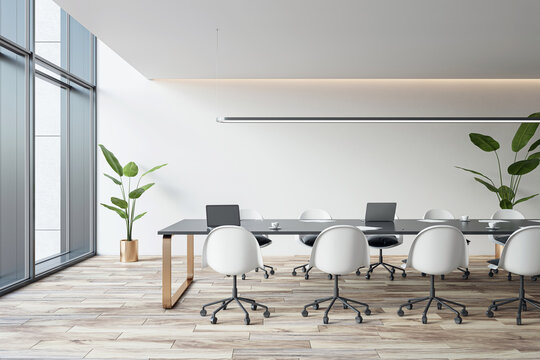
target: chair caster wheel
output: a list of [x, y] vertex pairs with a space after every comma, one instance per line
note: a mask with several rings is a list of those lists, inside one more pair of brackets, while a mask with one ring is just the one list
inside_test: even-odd
[[359, 324], [362, 323], [363, 320], [361, 316], [359, 315], [355, 317], [356, 324], [357, 323]]
[[305, 266], [302, 267], [302, 272], [304, 272], [304, 274], [307, 270]]
[[265, 273], [263, 277], [265, 278], [263, 279], [268, 279], [269, 278], [269, 274], [267, 273]]
[[407, 310], [412, 310], [413, 306], [413, 304], [409, 304], [406, 306]]
[[257, 311], [257, 305], [256, 304], [252, 304], [251, 306], [251, 310], [255, 311], [256, 309]]
[[423, 277], [426, 277], [428, 275], [425, 273], [421, 273], [422, 278]]
[[423, 324], [427, 324], [427, 316], [422, 316], [422, 322]]
[[403, 272], [401, 276], [404, 278], [408, 277], [407, 276], [407, 273]]
[[466, 309], [462, 309], [461, 311], [461, 315], [464, 316], [468, 316], [468, 311]]
[[442, 309], [442, 305], [439, 303], [437, 303], [437, 309], [440, 310]]
[[309, 279], [309, 274], [306, 273], [304, 277], [306, 281], [307, 280]]
[[266, 310], [263, 314], [263, 315], [265, 318], [269, 318], [270, 314], [269, 310]]
[[258, 272], [259, 270], [259, 268], [257, 268], [256, 267], [255, 272]]
[[320, 309], [319, 308], [319, 304], [315, 304], [314, 306], [313, 304], [313, 309], [316, 310]]
[[401, 317], [404, 316], [404, 311], [401, 309], [400, 308], [397, 312], [397, 315]]
[[222, 310], [227, 310], [227, 305], [226, 305], [224, 306], [223, 306]]
[[370, 274], [369, 273], [365, 275], [365, 277], [368, 281], [370, 278]]
[[488, 318], [492, 318], [494, 315], [493, 311], [489, 310], [487, 312], [486, 310], [486, 315]]
[[461, 324], [462, 322], [462, 318], [459, 316], [458, 316], [454, 318], [455, 323], [457, 324]]
[[203, 317], [207, 315], [207, 311], [204, 309], [203, 308], [200, 312], [200, 315]]
[[507, 277], [507, 280], [510, 281], [512, 280], [512, 276], [510, 273]]
[[391, 274], [394, 274], [395, 273], [395, 269], [393, 268], [391, 268]]
[[270, 269], [270, 275], [274, 275], [275, 273], [276, 272], [272, 269], [271, 271]]
[[498, 274], [499, 270], [497, 269], [495, 269], [494, 272], [496, 274]]
[[389, 277], [392, 282], [394, 279], [394, 275], [392, 274], [390, 274], [390, 277]]
[[493, 306], [491, 309], [494, 311], [497, 311], [498, 309], [498, 307], [497, 306]]
[[365, 311], [365, 315], [369, 316], [370, 314], [371, 316], [371, 311], [368, 307]]
[[361, 274], [360, 270], [356, 270], [356, 275], [358, 276], [362, 275]]
[[465, 275], [462, 275], [462, 279], [467, 280], [468, 279], [468, 275], [467, 274], [463, 274]]
[[522, 325], [522, 321], [521, 317], [517, 317], [519, 318], [516, 318], [516, 324], [518, 325]]
[[490, 270], [488, 274], [488, 275], [491, 279], [494, 275], [494, 272]]
[[241, 276], [242, 280], [244, 280], [246, 279], [246, 275], [244, 274], [242, 274], [242, 278]]
[[329, 320], [330, 319], [326, 316], [323, 317], [323, 322], [324, 324], [328, 324]]
[[249, 325], [250, 323], [250, 318], [246, 316], [244, 319], [244, 323], [245, 325]]
[[217, 318], [214, 316], [213, 315], [210, 319], [211, 324], [216, 324], [217, 322]]
[[348, 305], [344, 304], [343, 305], [343, 309], [348, 309]]
[[441, 280], [445, 280], [445, 275], [441, 275]]
[[301, 313], [303, 317], [307, 317], [308, 315], [308, 311], [304, 309]]
[[294, 269], [292, 272], [292, 276], [296, 276], [297, 274], [297, 273]]
[[328, 280], [332, 280], [333, 278], [332, 274], [328, 274]]

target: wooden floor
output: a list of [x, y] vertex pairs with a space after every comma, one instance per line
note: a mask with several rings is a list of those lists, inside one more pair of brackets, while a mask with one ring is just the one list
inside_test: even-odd
[[[208, 317], [202, 318], [199, 314], [201, 304], [229, 296], [231, 288], [231, 280], [208, 269], [200, 271], [200, 259], [196, 259], [196, 280], [179, 304], [171, 310], [164, 310], [161, 305], [161, 265], [159, 257], [143, 257], [139, 263], [119, 263], [117, 258], [98, 256], [0, 298], [0, 358], [84, 358], [157, 359], [161, 358], [264, 359], [446, 359], [540, 359], [540, 312], [530, 310], [524, 313], [522, 327], [515, 324], [515, 306], [497, 311], [495, 318], [489, 319], [484, 315], [490, 299], [512, 297], [518, 293], [518, 279], [508, 282], [504, 273], [488, 278], [484, 258], [477, 257], [472, 259], [470, 280], [463, 280], [457, 272], [436, 283], [438, 295], [467, 304], [470, 314], [461, 325], [455, 325], [452, 313], [434, 308], [428, 314], [428, 325], [421, 324], [421, 307], [416, 307], [401, 318], [396, 315], [397, 306], [408, 298], [428, 295], [428, 280], [412, 270], [407, 278], [398, 277], [393, 281], [389, 280], [386, 272], [378, 269], [370, 280], [351, 274], [342, 278], [341, 295], [369, 303], [372, 308], [372, 316], [364, 316], [363, 324], [355, 324], [354, 312], [337, 307], [330, 312], [330, 324], [322, 325], [322, 310], [310, 310], [308, 318], [301, 317], [302, 305], [314, 299], [332, 294], [332, 282], [316, 270], [307, 282], [302, 276], [291, 277], [291, 266], [302, 263], [305, 258], [265, 258], [266, 263], [276, 266], [277, 274], [264, 281], [261, 273], [250, 273], [245, 281], [239, 281], [239, 294], [269, 305], [271, 312], [270, 319], [263, 318], [261, 310], [251, 312], [251, 325], [245, 327], [241, 310], [234, 306], [218, 314], [218, 324], [211, 325]], [[540, 282], [526, 280], [526, 289], [530, 297], [540, 300]], [[176, 258], [172, 266], [177, 270], [184, 268], [181, 258]], [[388, 262], [399, 263], [400, 257], [387, 257]], [[178, 270], [174, 275], [178, 284], [183, 274]]]

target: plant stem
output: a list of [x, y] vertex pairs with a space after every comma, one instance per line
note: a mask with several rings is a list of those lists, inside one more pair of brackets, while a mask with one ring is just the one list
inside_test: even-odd
[[500, 180], [500, 184], [501, 184], [500, 186], [504, 185], [503, 184], [502, 177], [502, 173], [501, 169], [500, 160], [497, 152], [496, 150], [494, 151], [497, 159], [499, 172]]

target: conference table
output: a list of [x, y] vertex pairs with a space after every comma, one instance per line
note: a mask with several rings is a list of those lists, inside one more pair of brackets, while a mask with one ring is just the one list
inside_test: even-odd
[[[368, 222], [358, 219], [310, 220], [288, 219], [265, 219], [263, 220], [242, 220], [241, 225], [255, 235], [296, 235], [317, 234], [329, 227], [339, 225], [349, 225], [357, 227], [367, 235], [385, 234], [398, 235], [414, 235], [431, 226], [438, 225], [450, 225], [456, 227], [465, 235], [508, 235], [523, 227], [529, 226], [540, 225], [540, 220], [497, 220], [496, 229], [488, 228], [488, 222], [495, 220], [479, 219], [472, 219], [468, 221], [454, 220], [436, 220], [402, 219], [391, 222]], [[159, 231], [158, 234], [163, 236], [162, 245], [162, 304], [164, 308], [168, 309], [173, 307], [194, 280], [194, 235], [207, 235], [209, 231], [205, 219], [184, 219]], [[172, 266], [171, 243], [173, 235], [186, 235], [187, 241], [187, 270], [186, 279], [176, 291], [172, 294]], [[270, 228], [272, 222], [279, 222], [279, 230], [274, 230]]]

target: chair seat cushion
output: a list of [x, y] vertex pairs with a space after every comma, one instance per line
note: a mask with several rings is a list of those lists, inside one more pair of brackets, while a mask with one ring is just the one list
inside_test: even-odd
[[317, 235], [301, 235], [300, 237], [300, 241], [306, 245], [312, 247], [313, 247], [315, 241], [317, 237]]
[[259, 245], [259, 247], [264, 247], [272, 243], [272, 240], [265, 236], [261, 235], [256, 235], [255, 237]]
[[495, 236], [494, 237], [495, 241], [501, 243], [501, 244], [505, 244], [509, 238], [511, 236], [509, 235], [497, 235]]
[[396, 236], [388, 235], [374, 235], [372, 236], [368, 236], [368, 238], [367, 238], [369, 246], [380, 248], [382, 248], [391, 247], [396, 245], [400, 243], [399, 242]]

